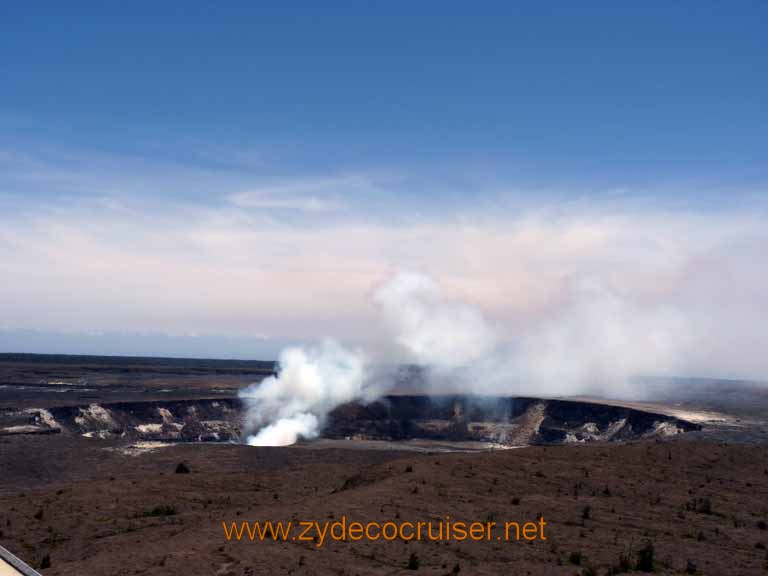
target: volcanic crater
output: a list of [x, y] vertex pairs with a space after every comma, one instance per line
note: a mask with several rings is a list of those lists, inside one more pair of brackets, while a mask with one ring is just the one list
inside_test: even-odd
[[[626, 407], [579, 401], [522, 397], [494, 397], [459, 395], [430, 396], [422, 395], [389, 395], [371, 403], [352, 402], [339, 406], [329, 414], [322, 431], [322, 437], [335, 440], [398, 441], [416, 440], [450, 442], [472, 442], [503, 446], [521, 446], [535, 444], [557, 444], [608, 441], [612, 442], [673, 435], [700, 429], [698, 424], [667, 415]], [[0, 409], [0, 435], [19, 434], [75, 434], [89, 437], [171, 442], [241, 442], [245, 440], [243, 425], [246, 407], [237, 397], [162, 401], [134, 401], [57, 406], [44, 408]]]

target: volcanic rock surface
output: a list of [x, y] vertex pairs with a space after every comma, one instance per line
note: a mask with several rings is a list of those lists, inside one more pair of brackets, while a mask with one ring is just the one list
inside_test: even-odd
[[[512, 446], [600, 441], [618, 441], [677, 434], [699, 429], [699, 425], [675, 417], [619, 406], [549, 399], [496, 397], [391, 395], [369, 404], [351, 403], [340, 406], [330, 414], [323, 433], [324, 437], [333, 439], [398, 441], [416, 439], [442, 441], [480, 442]], [[66, 433], [89, 437], [182, 442], [239, 442], [242, 438], [243, 405], [239, 399], [193, 399], [192, 400], [94, 403], [43, 408], [0, 409], [0, 435]]]
[[[663, 404], [524, 398], [484, 398], [461, 396], [392, 395], [369, 405], [349, 404], [337, 408], [325, 422], [325, 438], [280, 449], [240, 445], [243, 408], [235, 392], [273, 372], [273, 363], [8, 355], [0, 355], [0, 543], [47, 575], [248, 576], [282, 574], [336, 576], [412, 574], [531, 575], [617, 574], [635, 570], [640, 550], [653, 545], [655, 574], [758, 575], [768, 567], [768, 441], [765, 390], [715, 384], [690, 402], [676, 398]], [[447, 517], [468, 521], [523, 521], [547, 518], [547, 540], [534, 542], [404, 541], [280, 541], [226, 541], [221, 522], [254, 521], [337, 521], [343, 517], [360, 522], [438, 521]], [[419, 571], [410, 570], [411, 556], [418, 560]], [[520, 449], [486, 450], [500, 446]]]

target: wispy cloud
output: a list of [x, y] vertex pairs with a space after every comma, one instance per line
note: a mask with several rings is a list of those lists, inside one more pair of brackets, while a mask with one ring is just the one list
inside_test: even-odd
[[[342, 223], [322, 222], [314, 226], [264, 220], [256, 224], [248, 217], [249, 209], [194, 206], [182, 201], [148, 209], [139, 201], [117, 204], [88, 198], [55, 210], [50, 207], [22, 215], [0, 214], [0, 249], [4, 282], [0, 286], [0, 320], [9, 327], [54, 331], [113, 331], [241, 335], [257, 333], [269, 336], [272, 343], [313, 340], [329, 335], [358, 342], [377, 340], [371, 295], [377, 285], [399, 268], [423, 271], [439, 281], [447, 297], [467, 301], [484, 312], [504, 340], [514, 343], [524, 334], [540, 334], [539, 339], [526, 341], [544, 373], [549, 359], [573, 349], [597, 365], [603, 354], [616, 355], [615, 341], [621, 343], [626, 370], [749, 376], [768, 375], [768, 361], [762, 352], [768, 345], [767, 273], [755, 264], [768, 244], [768, 220], [762, 213], [673, 211], [612, 207], [508, 214], [479, 214], [458, 220], [440, 216], [405, 225], [359, 221], [353, 215]], [[647, 333], [663, 332], [645, 347]]]
[[[211, 334], [234, 338], [268, 335], [270, 344], [335, 336], [346, 341], [376, 341], [371, 295], [382, 281], [400, 268], [423, 272], [438, 280], [446, 295], [478, 307], [492, 321], [499, 338], [530, 349], [540, 363], [528, 366], [532, 373], [547, 373], [550, 359], [575, 349], [597, 367], [605, 355], [617, 357], [616, 341], [621, 343], [623, 370], [754, 376], [768, 376], [768, 361], [762, 351], [768, 348], [768, 273], [758, 265], [768, 243], [768, 218], [762, 204], [714, 212], [687, 205], [668, 207], [655, 192], [641, 196], [581, 196], [578, 202], [548, 202], [528, 193], [530, 207], [513, 207], [500, 195], [477, 193], [442, 211], [439, 190], [431, 196], [431, 211], [409, 211], [406, 198], [391, 216], [383, 218], [370, 200], [384, 189], [381, 178], [364, 173], [267, 179], [250, 174], [110, 159], [46, 162], [7, 153], [0, 161], [12, 169], [0, 175], [0, 323], [8, 328], [84, 334], [92, 331], [177, 334]], [[584, 367], [581, 362], [569, 368], [573, 375]], [[656, 334], [650, 347], [646, 334]], [[527, 195], [518, 185], [515, 196]]]
[[317, 196], [288, 196], [284, 194], [272, 194], [261, 191], [249, 191], [228, 196], [229, 201], [236, 206], [255, 209], [266, 209], [293, 210], [305, 212], [329, 212], [343, 210], [346, 205], [339, 199], [322, 198]]
[[357, 207], [364, 209], [367, 201], [385, 196], [386, 191], [397, 197], [397, 188], [389, 188], [381, 174], [360, 172], [331, 174], [304, 174], [297, 176], [271, 175], [265, 166], [244, 170], [242, 165], [235, 166], [221, 162], [194, 161], [194, 157], [183, 162], [153, 159], [140, 155], [79, 151], [42, 151], [32, 152], [0, 147], [0, 201], [6, 200], [6, 204], [18, 198], [16, 209], [37, 204], [54, 208], [57, 202], [67, 198], [70, 202], [89, 198], [124, 203], [141, 199], [145, 207], [167, 204], [183, 204], [185, 210], [200, 206], [247, 211], [280, 212], [280, 218], [288, 214], [338, 213], [351, 212]]
[[294, 210], [309, 212], [323, 212], [340, 211], [349, 207], [346, 198], [367, 194], [375, 187], [372, 178], [361, 175], [346, 175], [330, 178], [315, 178], [283, 180], [252, 188], [246, 191], [232, 194], [227, 197], [228, 201], [236, 206], [246, 208]]

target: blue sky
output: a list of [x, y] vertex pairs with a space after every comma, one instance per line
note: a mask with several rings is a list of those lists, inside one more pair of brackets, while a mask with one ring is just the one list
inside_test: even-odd
[[[587, 227], [607, 245], [625, 230], [652, 230], [678, 250], [676, 263], [659, 265], [659, 255], [646, 254], [627, 239], [621, 253], [591, 252], [570, 272], [609, 276], [614, 261], [626, 259], [645, 271], [651, 284], [661, 265], [686, 269], [703, 258], [694, 246], [757, 245], [768, 176], [768, 8], [765, 2], [524, 3], [392, 2], [254, 3], [256, 2], [4, 3], [0, 8], [0, 247], [5, 280], [0, 320], [0, 348], [7, 350], [140, 353], [225, 356], [271, 356], [287, 341], [339, 333], [342, 338], [365, 340], [370, 311], [365, 303], [372, 286], [400, 266], [425, 271], [496, 316], [514, 324], [531, 315], [531, 297], [501, 298], [523, 284], [538, 293], [556, 293], [563, 278], [552, 272], [577, 250], [569, 243]], [[532, 227], [537, 240], [562, 251], [528, 263], [520, 276], [499, 281], [484, 251], [499, 257], [525, 250]], [[190, 292], [170, 305], [158, 293]], [[697, 233], [683, 248], [678, 242], [683, 229]], [[334, 303], [318, 314], [316, 300]], [[301, 282], [319, 288], [310, 298]], [[93, 286], [78, 297], [74, 286]], [[228, 287], [214, 285], [217, 272]]]
[[768, 83], [766, 73], [768, 8], [764, 3], [652, 2], [632, 5], [606, 2], [552, 4], [501, 2], [475, 7], [449, 2], [391, 3], [231, 3], [216, 8], [206, 3], [10, 3], [0, 8], [0, 67], [3, 89], [0, 101], [5, 138], [176, 160], [202, 162], [190, 154], [199, 145], [253, 149], [273, 170], [325, 170], [348, 166], [450, 167], [458, 159], [491, 164], [503, 173], [544, 181], [562, 178], [617, 183], [629, 176], [639, 182], [669, 177], [686, 178], [692, 174], [738, 184], [765, 180]]

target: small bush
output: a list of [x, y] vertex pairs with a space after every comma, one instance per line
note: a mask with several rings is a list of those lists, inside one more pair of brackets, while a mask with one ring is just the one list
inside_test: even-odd
[[764, 530], [768, 529], [768, 526], [764, 520], [761, 520], [757, 522], [757, 525], [758, 529], [763, 530]]
[[654, 547], [652, 542], [648, 541], [643, 548], [637, 551], [637, 559], [635, 569], [644, 572], [654, 572]]
[[569, 558], [569, 562], [574, 565], [580, 565], [582, 561], [582, 553], [579, 551], [575, 551], [570, 553]]
[[698, 513], [705, 514], [709, 515], [713, 513], [712, 508], [711, 500], [705, 496], [701, 498], [694, 498], [686, 503], [686, 510], [693, 511]]
[[581, 518], [584, 520], [589, 520], [591, 517], [591, 507], [587, 504], [582, 510]]
[[412, 570], [418, 570], [419, 568], [419, 560], [416, 554], [415, 553], [411, 553], [409, 557], [407, 565], [407, 569]]
[[178, 474], [189, 474], [191, 471], [189, 467], [185, 464], [185, 463], [182, 462], [178, 463], [175, 469], [175, 473]]
[[144, 513], [144, 516], [149, 517], [155, 517], [172, 516], [177, 514], [177, 509], [172, 505], [158, 505]]
[[623, 574], [629, 572], [632, 568], [629, 552], [623, 552], [618, 555], [620, 556], [616, 565], [610, 569], [609, 574], [614, 575]]

